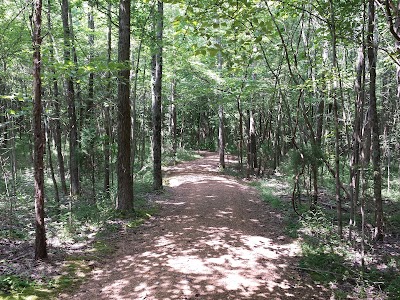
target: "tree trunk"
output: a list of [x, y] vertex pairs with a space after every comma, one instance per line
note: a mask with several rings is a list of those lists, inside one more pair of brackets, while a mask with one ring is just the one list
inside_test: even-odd
[[350, 164], [350, 178], [351, 190], [350, 209], [349, 232], [349, 240], [352, 240], [352, 231], [355, 224], [355, 210], [359, 199], [360, 185], [360, 164], [361, 132], [361, 128], [363, 116], [363, 109], [365, 94], [364, 90], [365, 66], [365, 48], [364, 44], [360, 46], [357, 62], [356, 70], [357, 76], [355, 84], [355, 89], [357, 97], [354, 109], [355, 113], [354, 118], [353, 145], [353, 149]]
[[177, 114], [175, 101], [176, 95], [176, 80], [174, 77], [171, 82], [171, 88], [170, 109], [170, 127], [169, 125], [170, 136], [172, 140], [172, 151], [174, 159], [174, 164], [176, 160], [177, 144]]
[[[110, 147], [111, 141], [111, 126], [110, 105], [112, 101], [111, 88], [111, 73], [110, 69], [107, 73], [107, 86], [106, 90], [108, 103], [105, 103], [103, 111], [104, 111], [104, 130], [105, 134], [104, 145], [104, 181], [103, 185], [104, 187], [104, 191], [109, 199], [110, 195], [110, 159], [111, 151]], [[112, 43], [111, 10], [111, 1], [108, 4], [108, 18], [107, 49], [107, 63], [110, 64], [111, 60]]]
[[129, 80], [130, 76], [129, 64], [130, 46], [130, 0], [120, 0], [119, 21], [118, 61], [120, 64], [124, 64], [124, 68], [119, 71], [118, 88], [118, 126], [117, 130], [118, 138], [117, 176], [118, 182], [118, 195], [116, 208], [124, 212], [127, 212], [133, 209], [133, 180], [131, 166], [131, 127], [130, 104], [130, 84]]
[[225, 167], [225, 141], [224, 134], [225, 136], [224, 123], [224, 109], [222, 104], [220, 104], [219, 107], [218, 111], [219, 121], [218, 142], [219, 156], [219, 164], [220, 168], [224, 169]]
[[376, 74], [377, 52], [377, 46], [374, 38], [375, 28], [375, 5], [374, 0], [369, 0], [369, 9], [368, 32], [368, 57], [370, 69], [369, 71], [370, 77], [370, 87], [369, 91], [370, 95], [370, 110], [371, 116], [372, 138], [372, 154], [373, 174], [374, 184], [373, 191], [374, 189], [375, 212], [375, 220], [374, 239], [380, 241], [384, 239], [383, 206], [381, 191], [382, 180], [381, 175], [380, 141], [379, 140], [379, 121], [377, 109], [376, 84]]
[[33, 45], [34, 49], [33, 60], [34, 69], [33, 74], [33, 91], [34, 95], [33, 114], [34, 153], [34, 170], [35, 192], [35, 225], [36, 229], [35, 248], [35, 259], [43, 259], [47, 258], [47, 253], [46, 236], [44, 218], [44, 165], [43, 161], [44, 151], [44, 140], [42, 126], [42, 108], [41, 91], [42, 87], [41, 78], [41, 45], [42, 41], [41, 32], [41, 26], [42, 22], [41, 18], [42, 8], [42, 0], [35, 0], [34, 4], [33, 19]]
[[[58, 80], [56, 74], [56, 70], [53, 64], [51, 67], [53, 86], [54, 106], [55, 116], [51, 123], [54, 126], [50, 126], [53, 128], [54, 140], [57, 152], [58, 168], [60, 178], [62, 194], [66, 195], [68, 194], [66, 181], [65, 170], [64, 159], [62, 151], [62, 135], [61, 124], [60, 117], [61, 119], [60, 102], [58, 83]], [[48, 8], [47, 18], [48, 28], [50, 35], [51, 40], [49, 52], [50, 52], [50, 60], [51, 62], [55, 61], [54, 54], [54, 39], [52, 33], [51, 10], [51, 4], [50, 0], [48, 0], [47, 4]]]
[[[96, 202], [96, 185], [95, 181], [96, 177], [95, 148], [95, 134], [90, 133], [88, 149], [89, 158], [90, 162], [91, 175], [92, 191], [92, 197], [91, 202], [94, 203]], [[94, 73], [90, 71], [88, 81], [88, 94], [86, 106], [87, 120], [85, 120], [86, 126], [92, 127], [91, 123], [92, 117], [95, 113], [94, 108]], [[89, 1], [88, 23], [88, 27], [90, 31], [88, 36], [89, 52], [89, 64], [92, 62], [94, 53], [94, 32], [95, 26], [93, 12], [93, 1]]]
[[241, 103], [241, 98], [240, 100], [241, 95], [238, 95], [237, 100], [237, 108], [239, 116], [239, 122], [238, 126], [239, 136], [239, 146], [238, 144], [239, 152], [239, 166], [241, 172], [243, 168], [243, 146], [244, 142], [243, 129], [243, 113]]
[[46, 139], [47, 149], [48, 155], [47, 153], [48, 158], [48, 162], [50, 170], [52, 180], [54, 188], [55, 200], [57, 205], [56, 210], [57, 216], [61, 215], [60, 214], [60, 198], [58, 186], [57, 181], [55, 175], [53, 163], [51, 145], [51, 133], [49, 121], [45, 121]]
[[248, 150], [247, 157], [247, 177], [249, 177], [254, 174], [255, 162], [255, 158], [254, 151], [256, 139], [255, 136], [255, 123], [252, 109], [251, 109], [247, 111], [249, 117], [248, 126], [248, 141], [247, 150]]
[[[316, 141], [315, 141], [318, 151], [321, 149], [322, 145], [322, 138], [324, 114], [325, 108], [325, 102], [322, 98], [318, 105], [317, 111], [316, 122]], [[313, 203], [314, 207], [317, 204], [318, 200], [318, 165], [314, 164], [312, 165], [313, 183]]]
[[[89, 64], [92, 63], [94, 52], [94, 34], [95, 26], [93, 12], [93, 4], [94, 4], [92, 0], [89, 1], [88, 23], [89, 35], [88, 34], [89, 54], [89, 59], [88, 57]], [[90, 117], [93, 112], [94, 98], [94, 73], [90, 71], [88, 81], [88, 95], [86, 107], [86, 111], [89, 115]]]
[[162, 86], [162, 57], [163, 25], [163, 1], [157, 1], [158, 8], [154, 23], [155, 33], [155, 47], [152, 59], [152, 115], [153, 149], [153, 190], [159, 190], [163, 188], [162, 183], [161, 160], [161, 154], [162, 142], [161, 137], [162, 117], [161, 112], [162, 92], [161, 94]]
[[330, 27], [332, 42], [332, 65], [334, 71], [333, 94], [333, 102], [334, 122], [335, 144], [335, 192], [337, 207], [338, 229], [338, 233], [341, 238], [343, 234], [342, 211], [342, 205], [340, 191], [340, 156], [339, 145], [340, 141], [339, 126], [339, 110], [337, 98], [338, 97], [337, 92], [338, 87], [337, 80], [338, 73], [337, 62], [336, 37], [335, 18], [335, 13], [333, 4], [332, 0], [329, 1], [330, 5], [331, 15], [330, 20], [331, 22]]
[[[225, 135], [224, 114], [224, 108], [222, 103], [219, 104], [218, 113], [219, 121], [218, 140], [219, 162], [219, 167], [223, 169], [225, 169]], [[221, 74], [222, 68], [222, 55], [220, 51], [218, 54], [218, 70]], [[218, 44], [221, 45], [221, 38], [218, 38]], [[222, 99], [219, 100], [222, 101]]]
[[[75, 196], [79, 195], [80, 189], [78, 164], [77, 155], [78, 146], [77, 137], [77, 125], [75, 103], [75, 96], [73, 83], [73, 79], [69, 73], [66, 77], [66, 95], [68, 106], [69, 128], [69, 158], [70, 180], [70, 195]], [[71, 63], [71, 54], [70, 50], [71, 44], [71, 37], [68, 13], [69, 15], [69, 5], [68, 0], [62, 0], [61, 10], [63, 26], [64, 36], [64, 61], [67, 66]]]

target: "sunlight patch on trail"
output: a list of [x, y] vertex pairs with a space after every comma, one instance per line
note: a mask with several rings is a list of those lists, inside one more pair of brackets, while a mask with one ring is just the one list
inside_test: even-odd
[[233, 181], [221, 176], [213, 176], [211, 177], [206, 175], [194, 174], [189, 174], [185, 175], [175, 176], [169, 178], [169, 186], [172, 187], [177, 187], [181, 185], [190, 183], [209, 182], [219, 182], [232, 185], [234, 183]]

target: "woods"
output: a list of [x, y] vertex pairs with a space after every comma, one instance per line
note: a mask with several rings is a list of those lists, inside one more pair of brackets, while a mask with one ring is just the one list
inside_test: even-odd
[[[336, 234], [362, 257], [362, 271], [368, 270], [367, 251], [370, 244], [399, 243], [400, 139], [400, 1], [388, 0], [313, 1], [291, 0], [186, 1], [182, 0], [152, 1], [109, 0], [15, 1], [3, 0], [0, 4], [0, 200], [0, 240], [35, 240], [35, 259], [47, 259], [47, 241], [62, 231], [80, 231], [75, 227], [96, 215], [110, 219], [140, 215], [142, 194], [153, 192], [161, 193], [165, 185], [162, 168], [178, 162], [180, 153], [195, 150], [218, 151], [220, 172], [234, 172], [249, 180], [267, 180], [274, 176], [283, 176], [290, 187], [287, 195], [300, 221], [306, 219], [309, 213], [326, 212]], [[228, 168], [227, 155], [235, 158], [233, 171]]]

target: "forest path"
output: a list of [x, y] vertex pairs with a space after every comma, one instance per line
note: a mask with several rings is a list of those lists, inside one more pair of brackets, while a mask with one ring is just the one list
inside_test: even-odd
[[229, 176], [221, 175], [218, 171], [218, 157], [213, 153], [205, 153], [203, 158], [168, 168], [166, 172], [168, 182], [167, 193], [160, 198], [161, 209], [160, 214], [133, 232], [128, 232], [121, 241], [115, 254], [105, 264], [94, 269], [90, 279], [81, 286], [73, 298], [78, 299], [155, 299], [159, 300], [174, 299], [330, 299], [330, 292], [317, 285], [313, 285], [308, 277], [294, 269], [298, 261], [299, 248], [296, 241], [285, 236], [281, 216], [260, 199], [256, 190]]

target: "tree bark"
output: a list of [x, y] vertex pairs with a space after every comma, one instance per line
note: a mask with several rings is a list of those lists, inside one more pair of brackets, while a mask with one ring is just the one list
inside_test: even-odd
[[237, 108], [239, 116], [239, 122], [238, 126], [239, 136], [239, 142], [238, 146], [239, 150], [239, 166], [241, 172], [243, 168], [243, 146], [244, 142], [243, 129], [243, 114], [241, 102], [241, 94], [239, 94], [237, 98]]
[[254, 174], [255, 162], [255, 155], [254, 155], [256, 144], [255, 146], [256, 141], [255, 132], [255, 123], [252, 109], [251, 109], [247, 112], [249, 117], [248, 126], [248, 140], [247, 151], [248, 149], [247, 158], [247, 177], [249, 177]]
[[[62, 137], [61, 123], [60, 119], [61, 117], [60, 100], [58, 82], [54, 65], [51, 66], [53, 86], [54, 106], [55, 116], [51, 123], [54, 137], [54, 141], [56, 148], [57, 153], [58, 169], [60, 180], [62, 193], [63, 193], [65, 197], [68, 193], [66, 181], [64, 159], [62, 151]], [[49, 0], [47, 2], [48, 9], [47, 16], [48, 29], [50, 33], [51, 42], [49, 51], [50, 55], [50, 61], [55, 61], [54, 54], [54, 39], [52, 34], [51, 9], [51, 1]]]
[[36, 230], [35, 247], [35, 259], [43, 259], [47, 258], [47, 254], [46, 235], [44, 219], [44, 165], [43, 161], [44, 151], [44, 140], [42, 126], [42, 104], [41, 93], [42, 89], [41, 76], [41, 42], [42, 44], [41, 30], [42, 18], [41, 20], [42, 8], [42, 0], [35, 0], [34, 4], [33, 19], [33, 48], [34, 46], [33, 63], [34, 67], [33, 74], [33, 92], [34, 96], [33, 113], [34, 154], [34, 170], [35, 192], [35, 226]]
[[341, 238], [343, 234], [342, 209], [342, 205], [340, 191], [340, 158], [339, 145], [340, 141], [339, 126], [339, 110], [337, 98], [338, 97], [337, 92], [337, 78], [338, 74], [337, 61], [336, 38], [335, 15], [333, 0], [329, 0], [331, 13], [330, 22], [331, 22], [330, 27], [332, 42], [332, 65], [334, 71], [333, 96], [334, 127], [335, 139], [335, 192], [337, 207], [338, 229], [338, 233]]
[[[107, 75], [107, 86], [106, 90], [108, 103], [105, 103], [103, 111], [104, 111], [104, 130], [105, 134], [104, 145], [104, 181], [103, 185], [104, 187], [104, 191], [109, 199], [110, 195], [110, 157], [111, 151], [110, 147], [111, 141], [111, 126], [110, 105], [112, 101], [111, 90], [111, 72], [112, 71], [108, 70]], [[110, 64], [111, 60], [112, 43], [111, 10], [111, 1], [108, 4], [108, 22], [107, 45], [107, 63]]]
[[220, 168], [224, 169], [225, 167], [225, 151], [224, 124], [224, 109], [222, 104], [220, 104], [219, 107], [218, 111], [219, 121], [218, 142], [219, 156], [219, 164]]
[[177, 146], [177, 115], [175, 99], [176, 97], [176, 80], [174, 77], [171, 81], [171, 87], [170, 108], [170, 127], [169, 125], [170, 136], [172, 140], [172, 151], [174, 159], [174, 164], [176, 160]]
[[161, 113], [162, 91], [162, 52], [163, 48], [162, 44], [163, 40], [163, 1], [157, 1], [157, 8], [158, 6], [155, 22], [155, 47], [152, 59], [152, 115], [153, 149], [153, 190], [159, 190], [163, 188], [162, 182], [161, 161], [161, 155], [162, 141], [161, 137], [162, 117]]
[[[222, 103], [220, 103], [218, 109], [219, 124], [218, 131], [218, 141], [219, 163], [219, 167], [223, 169], [225, 169], [225, 135], [224, 114], [224, 108]], [[222, 68], [222, 55], [220, 51], [218, 54], [218, 69], [221, 74]], [[218, 44], [221, 45], [221, 38], [218, 38]], [[222, 101], [222, 99], [219, 100]]]
[[370, 97], [370, 110], [371, 116], [372, 138], [372, 156], [373, 172], [374, 186], [375, 218], [374, 239], [378, 241], [382, 241], [384, 237], [383, 205], [381, 191], [382, 180], [381, 176], [381, 160], [379, 134], [379, 119], [377, 109], [376, 84], [377, 45], [374, 38], [375, 28], [375, 4], [374, 0], [369, 0], [369, 8], [368, 31], [367, 39], [368, 41], [368, 58], [370, 69], [369, 68], [370, 82], [370, 87], [369, 91]]
[[[89, 34], [88, 36], [89, 52], [89, 56], [88, 58], [89, 64], [92, 62], [94, 53], [94, 34], [95, 26], [93, 12], [93, 6], [94, 4], [92, 0], [89, 1], [88, 23]], [[93, 108], [94, 102], [94, 73], [90, 71], [88, 81], [88, 95], [86, 107], [86, 112], [91, 116]]]
[[[96, 202], [96, 174], [95, 151], [95, 147], [94, 134], [90, 134], [90, 138], [88, 147], [88, 151], [90, 162], [91, 175], [92, 191], [92, 197], [91, 202], [94, 203]], [[93, 125], [90, 124], [94, 114], [95, 113], [94, 108], [94, 73], [90, 71], [88, 81], [88, 94], [86, 106], [87, 119], [85, 120], [86, 126], [92, 127]], [[88, 27], [90, 31], [88, 36], [89, 52], [89, 56], [88, 58], [89, 64], [92, 62], [94, 53], [94, 34], [95, 26], [93, 12], [93, 1], [91, 0], [89, 2], [88, 23]]]
[[349, 240], [352, 240], [352, 231], [355, 224], [355, 210], [359, 199], [360, 185], [360, 162], [361, 139], [362, 135], [361, 131], [361, 127], [363, 116], [363, 108], [365, 100], [364, 82], [365, 76], [365, 47], [363, 42], [359, 49], [356, 70], [357, 77], [355, 83], [356, 99], [354, 107], [355, 115], [354, 115], [352, 156], [350, 163], [350, 174], [351, 194], [350, 205], [349, 236]]
[[60, 197], [59, 190], [54, 170], [54, 169], [51, 146], [51, 132], [50, 127], [49, 120], [45, 121], [45, 136], [46, 136], [45, 140], [47, 147], [48, 164], [50, 169], [51, 176], [54, 188], [54, 195], [57, 206], [56, 209], [56, 213], [58, 217], [60, 214]]
[[118, 82], [118, 124], [117, 128], [118, 140], [117, 172], [118, 186], [118, 195], [116, 209], [127, 212], [133, 209], [133, 180], [131, 166], [131, 127], [130, 104], [130, 84], [129, 80], [130, 76], [129, 62], [130, 46], [130, 0], [120, 0], [119, 19], [119, 32], [118, 55], [118, 62], [124, 65], [123, 69], [118, 72], [119, 77]]
[[[66, 95], [68, 106], [69, 128], [69, 155], [70, 183], [70, 195], [74, 197], [75, 196], [79, 195], [80, 190], [79, 175], [77, 155], [78, 146], [77, 129], [76, 111], [75, 104], [75, 95], [74, 90], [73, 79], [69, 73], [66, 77]], [[66, 65], [71, 65], [71, 53], [70, 49], [71, 45], [71, 37], [69, 19], [68, 15], [69, 13], [69, 5], [68, 0], [62, 0], [61, 10], [63, 26], [64, 38], [64, 61]]]

